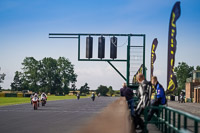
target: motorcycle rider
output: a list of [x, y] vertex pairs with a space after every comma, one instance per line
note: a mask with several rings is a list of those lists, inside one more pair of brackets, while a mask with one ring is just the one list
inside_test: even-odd
[[101, 95], [101, 93], [98, 93], [98, 97], [102, 96]]
[[80, 98], [80, 95], [81, 94], [77, 93], [77, 100], [81, 99]]
[[39, 99], [40, 101], [38, 94], [36, 93], [35, 92], [34, 97], [36, 97], [38, 101], [38, 108], [39, 106]]
[[137, 80], [139, 84], [138, 94], [139, 100], [139, 102], [136, 109], [136, 114], [139, 115], [143, 112], [144, 108], [149, 106], [151, 101], [151, 97], [152, 91], [151, 86], [151, 82], [149, 82], [147, 81], [142, 73], [139, 73], [137, 76]]
[[41, 95], [41, 100], [44, 100], [42, 99], [47, 100], [47, 95], [43, 92]]
[[93, 101], [95, 100], [95, 96], [94, 92], [92, 92], [92, 96], [91, 97]]
[[41, 94], [41, 101], [43, 107], [46, 103], [47, 97], [47, 96], [44, 92]]
[[[39, 108], [39, 98], [37, 94], [36, 92], [32, 98], [32, 103], [35, 103], [36, 101], [36, 105], [37, 103]], [[37, 108], [37, 107], [36, 106], [36, 108]]]

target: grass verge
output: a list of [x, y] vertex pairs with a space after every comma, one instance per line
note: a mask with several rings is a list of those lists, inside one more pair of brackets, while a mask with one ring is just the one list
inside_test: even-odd
[[[26, 97], [0, 97], [0, 106], [13, 105], [17, 104], [30, 103], [30, 98]], [[50, 95], [52, 96], [48, 96], [48, 101], [62, 100], [69, 99], [76, 99], [76, 96], [67, 96], [69, 95], [64, 96], [60, 96]], [[89, 96], [81, 96], [81, 98], [86, 98]]]

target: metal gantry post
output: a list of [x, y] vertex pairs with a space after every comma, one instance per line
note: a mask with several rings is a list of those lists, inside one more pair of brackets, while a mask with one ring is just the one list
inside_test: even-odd
[[130, 70], [130, 35], [128, 35], [128, 39], [127, 52], [127, 79], [126, 80], [127, 86], [129, 86], [129, 82]]
[[80, 60], [80, 35], [78, 35], [78, 60]]
[[145, 60], [145, 42], [146, 38], [144, 34], [143, 37], [143, 73], [146, 79], [146, 73]]

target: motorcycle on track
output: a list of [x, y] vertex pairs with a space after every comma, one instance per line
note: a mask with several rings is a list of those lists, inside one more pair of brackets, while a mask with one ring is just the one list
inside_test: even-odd
[[77, 96], [77, 100], [81, 99], [80, 98], [80, 94], [79, 93], [75, 96]]
[[45, 106], [47, 99], [47, 97], [45, 97], [41, 98], [42, 107], [43, 106]]
[[38, 108], [38, 104], [39, 100], [35, 95], [32, 99], [32, 102], [34, 110], [37, 110]]
[[42, 93], [41, 96], [41, 100], [42, 106], [45, 106], [47, 99], [47, 95], [44, 93]]
[[93, 102], [95, 99], [95, 95], [93, 91], [91, 98]]

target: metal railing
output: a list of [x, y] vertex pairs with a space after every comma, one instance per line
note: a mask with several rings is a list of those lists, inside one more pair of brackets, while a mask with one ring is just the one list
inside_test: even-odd
[[[170, 107], [160, 105], [160, 106], [157, 107], [153, 106], [147, 107], [144, 111], [144, 117], [145, 123], [144, 121], [145, 127], [145, 132], [148, 133], [147, 124], [155, 124], [157, 127], [161, 132], [170, 133], [188, 133], [192, 132], [196, 133], [200, 132], [199, 126], [200, 122], [200, 117], [178, 110], [175, 109]], [[151, 121], [147, 121], [148, 113], [149, 109], [154, 109], [158, 110], [158, 114], [153, 116]]]

